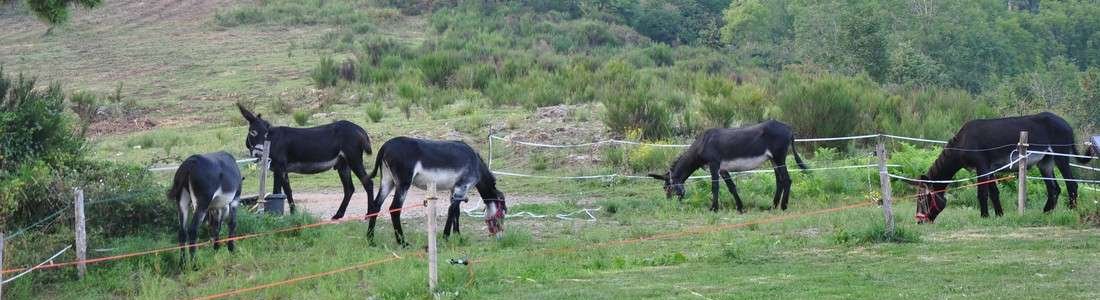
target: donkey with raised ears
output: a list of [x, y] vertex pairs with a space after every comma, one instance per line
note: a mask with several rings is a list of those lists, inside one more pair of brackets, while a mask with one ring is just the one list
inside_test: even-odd
[[274, 180], [273, 193], [284, 193], [293, 213], [295, 209], [291, 188], [288, 179], [288, 173], [314, 174], [333, 169], [338, 172], [343, 188], [344, 195], [340, 207], [332, 218], [335, 220], [343, 217], [355, 188], [351, 176], [353, 172], [361, 182], [370, 202], [373, 197], [373, 183], [366, 173], [363, 163], [363, 153], [372, 154], [370, 140], [366, 131], [361, 127], [351, 122], [342, 120], [320, 126], [308, 128], [274, 127], [260, 115], [255, 115], [238, 103], [239, 112], [249, 123], [249, 131], [245, 141], [246, 148], [250, 150], [253, 157], [262, 157], [264, 141], [270, 141], [269, 158]]
[[[948, 184], [934, 181], [948, 181], [963, 168], [970, 169], [981, 175], [987, 175], [977, 180], [984, 182], [992, 180], [995, 176], [989, 173], [1001, 168], [1018, 158], [1019, 132], [1028, 130], [1028, 150], [1077, 155], [1073, 128], [1062, 118], [1052, 113], [1044, 112], [1034, 115], [1004, 118], [972, 120], [964, 124], [957, 134], [951, 139], [925, 175], [920, 176], [921, 181], [933, 181], [911, 183], [918, 188], [916, 219], [918, 223], [933, 222], [947, 204], [945, 193]], [[1054, 167], [1058, 168], [1063, 178], [1074, 180], [1069, 157], [1063, 156], [1033, 154], [1027, 154], [1028, 167], [1038, 165], [1043, 177], [1054, 178]], [[995, 215], [1002, 216], [1003, 212], [996, 183], [991, 182], [979, 185], [977, 193], [982, 217], [989, 217], [987, 202], [991, 199]], [[1047, 196], [1044, 212], [1049, 212], [1055, 208], [1060, 191], [1058, 184], [1053, 180], [1045, 180]], [[1076, 181], [1065, 181], [1068, 194], [1067, 207], [1075, 208], [1078, 194]], [[1080, 162], [1087, 163], [1089, 158], [1078, 158]]]
[[503, 229], [500, 223], [506, 212], [505, 198], [503, 193], [496, 188], [496, 179], [477, 152], [468, 145], [460, 141], [435, 141], [403, 137], [396, 137], [385, 142], [379, 150], [373, 170], [370, 176], [372, 179], [381, 170], [380, 190], [369, 206], [368, 239], [373, 243], [375, 221], [384, 201], [396, 187], [396, 192], [390, 206], [390, 213], [397, 242], [406, 247], [400, 220], [400, 210], [407, 192], [413, 185], [423, 190], [434, 184], [439, 191], [451, 191], [451, 201], [444, 230], [444, 237], [449, 237], [451, 232], [459, 233], [460, 203], [468, 200], [466, 194], [472, 188], [476, 188], [486, 206], [485, 220], [490, 234], [499, 236]]
[[[178, 241], [180, 246], [189, 245], [190, 255], [194, 259], [199, 226], [204, 220], [208, 220], [215, 249], [219, 247], [220, 224], [228, 218], [228, 237], [232, 239], [236, 234], [236, 215], [241, 189], [242, 178], [234, 157], [224, 151], [213, 153], [190, 156], [180, 165], [175, 174], [172, 185], [167, 194], [168, 199], [177, 204], [179, 220]], [[185, 261], [187, 249], [181, 249], [180, 263]], [[235, 243], [231, 240], [227, 244], [230, 252], [235, 251]]]
[[664, 182], [664, 189], [668, 198], [676, 195], [682, 200], [684, 193], [684, 183], [695, 170], [705, 167], [710, 171], [712, 201], [711, 210], [715, 211], [719, 210], [719, 178], [723, 179], [734, 198], [738, 212], [744, 212], [742, 202], [729, 172], [747, 171], [755, 169], [768, 159], [773, 163], [776, 180], [776, 190], [772, 206], [787, 209], [791, 183], [790, 176], [786, 167], [786, 157], [789, 150], [793, 155], [799, 167], [803, 169], [807, 168], [793, 146], [794, 136], [789, 126], [773, 119], [755, 125], [739, 128], [710, 128], [696, 138], [692, 145], [680, 155], [665, 174], [650, 174], [649, 176]]

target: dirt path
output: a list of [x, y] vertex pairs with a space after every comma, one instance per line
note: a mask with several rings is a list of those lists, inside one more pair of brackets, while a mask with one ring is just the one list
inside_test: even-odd
[[[299, 207], [320, 218], [327, 219], [331, 217], [339, 207], [344, 193], [338, 190], [327, 191], [294, 192], [294, 198]], [[412, 187], [406, 196], [404, 206], [410, 210], [402, 211], [402, 218], [408, 218], [423, 217], [426, 210], [410, 207], [422, 204], [426, 196], [426, 192]], [[361, 218], [367, 214], [368, 208], [367, 194], [357, 191], [349, 202], [345, 217]], [[558, 199], [547, 196], [508, 195], [507, 200], [509, 206], [522, 204], [556, 203]], [[471, 193], [470, 200], [461, 206], [463, 211], [472, 209], [483, 210], [484, 205], [477, 193]], [[449, 197], [444, 193], [440, 197], [443, 202], [437, 203], [437, 215], [442, 216], [446, 213], [446, 207]], [[383, 205], [383, 209], [388, 208], [393, 198], [392, 193]]]

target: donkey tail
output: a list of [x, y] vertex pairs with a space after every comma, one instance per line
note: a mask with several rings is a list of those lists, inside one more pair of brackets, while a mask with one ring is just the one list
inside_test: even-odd
[[172, 185], [167, 193], [167, 198], [170, 200], [175, 200], [179, 199], [182, 189], [188, 185], [188, 181], [192, 171], [197, 161], [194, 157], [188, 157], [178, 168], [175, 174]]
[[800, 156], [797, 152], [797, 148], [795, 144], [794, 143], [794, 137], [792, 136], [790, 143], [791, 154], [792, 153], [799, 168], [807, 172], [809, 168], [804, 162]]
[[[381, 165], [383, 164], [383, 158], [386, 148], [386, 144], [382, 144], [384, 145], [379, 149], [377, 156], [376, 154], [376, 159], [372, 169], [372, 171], [368, 177], [369, 178], [374, 178], [377, 174]], [[369, 146], [368, 148], [368, 152], [366, 153], [370, 154], [369, 150]]]

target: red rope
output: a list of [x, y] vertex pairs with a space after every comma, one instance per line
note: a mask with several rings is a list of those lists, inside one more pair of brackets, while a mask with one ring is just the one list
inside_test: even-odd
[[365, 268], [402, 259], [402, 258], [398, 256], [377, 260], [365, 263], [342, 268], [284, 280], [252, 287], [233, 290], [216, 294], [195, 298], [197, 300], [206, 300], [222, 298], [248, 292], [284, 285], [296, 283], [301, 281], [348, 271], [352, 270]]

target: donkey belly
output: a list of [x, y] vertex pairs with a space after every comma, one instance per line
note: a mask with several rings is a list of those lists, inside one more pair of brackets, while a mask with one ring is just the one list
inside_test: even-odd
[[437, 191], [451, 190], [462, 175], [463, 170], [443, 169], [438, 169], [424, 168], [418, 163], [414, 172], [412, 183], [412, 185], [424, 190], [427, 190], [430, 185], [434, 183]]
[[228, 207], [235, 207], [239, 205], [238, 199], [235, 199], [236, 191], [224, 191], [220, 186], [212, 196], [210, 204], [207, 210], [220, 210], [224, 209]]
[[314, 174], [323, 172], [332, 169], [343, 154], [342, 153], [328, 161], [312, 162], [293, 162], [287, 164], [288, 171], [303, 174]]
[[766, 150], [765, 152], [757, 156], [751, 157], [745, 157], [722, 161], [720, 168], [723, 171], [735, 171], [733, 172], [752, 170], [757, 168], [765, 161], [772, 157], [772, 154]]

